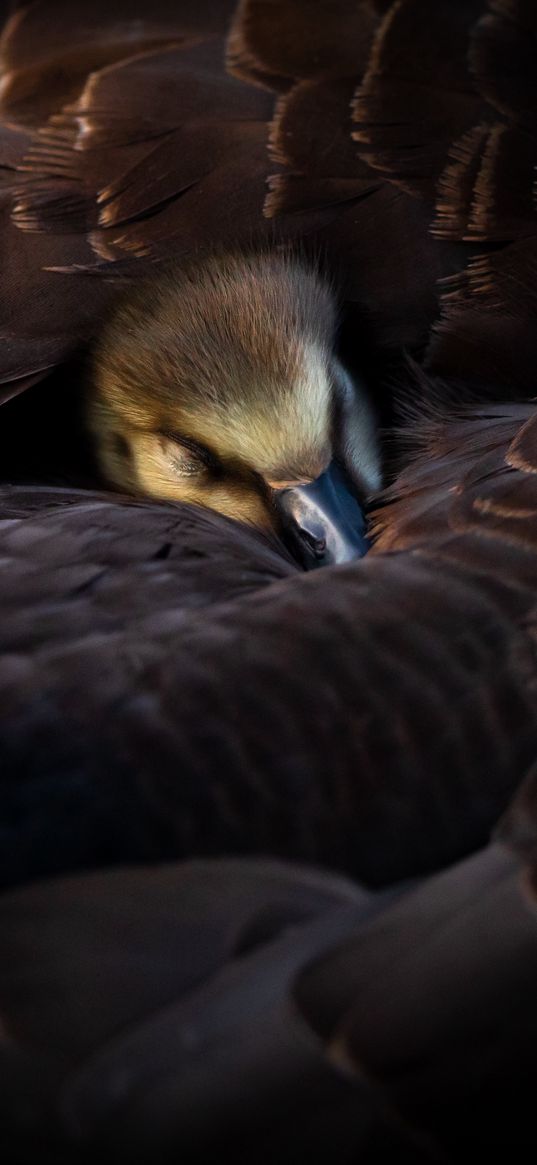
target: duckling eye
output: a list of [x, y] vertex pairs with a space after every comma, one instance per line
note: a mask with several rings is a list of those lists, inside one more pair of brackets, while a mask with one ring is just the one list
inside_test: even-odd
[[198, 474], [201, 470], [202, 467], [199, 462], [184, 460], [180, 459], [175, 461], [174, 462], [174, 468], [179, 472], [181, 476], [192, 476]]
[[219, 467], [219, 463], [214, 455], [202, 445], [189, 437], [169, 432], [161, 433], [163, 449], [175, 472], [181, 476], [193, 476], [202, 474], [206, 470], [216, 471]]

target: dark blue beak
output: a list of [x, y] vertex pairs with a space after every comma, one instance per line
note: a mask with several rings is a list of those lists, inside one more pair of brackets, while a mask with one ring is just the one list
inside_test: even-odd
[[335, 460], [320, 477], [308, 485], [285, 488], [276, 492], [276, 503], [283, 521], [285, 539], [295, 557], [299, 560], [307, 571], [321, 566], [347, 562], [364, 556], [369, 548], [364, 514], [350, 478]]

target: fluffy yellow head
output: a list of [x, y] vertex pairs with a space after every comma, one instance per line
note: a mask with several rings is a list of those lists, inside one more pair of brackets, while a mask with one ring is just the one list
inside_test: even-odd
[[103, 334], [96, 353], [88, 408], [101, 465], [108, 480], [122, 490], [205, 505], [229, 516], [266, 526], [272, 523], [271, 489], [316, 478], [327, 466], [334, 450], [338, 415], [346, 415], [333, 352], [337, 314], [332, 292], [316, 273], [286, 256], [271, 253], [214, 258], [200, 265], [155, 279], [125, 301]]

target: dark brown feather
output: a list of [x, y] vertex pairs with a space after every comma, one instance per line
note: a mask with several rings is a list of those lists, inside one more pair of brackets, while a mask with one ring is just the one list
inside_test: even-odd
[[[194, 518], [179, 560], [147, 562], [142, 526], [158, 529], [157, 511], [96, 500], [96, 528], [114, 531], [94, 559], [84, 541], [85, 504], [73, 498], [59, 509], [37, 502], [4, 537], [13, 572], [6, 587], [6, 651], [29, 662], [11, 686], [6, 748], [19, 878], [30, 860], [39, 868], [82, 860], [65, 833], [64, 799], [79, 768], [89, 790], [102, 770], [114, 766], [120, 803], [135, 768], [138, 800], [132, 831], [118, 826], [103, 850], [116, 858], [267, 846], [332, 862], [380, 880], [433, 866], [484, 840], [527, 762], [534, 741], [533, 656], [526, 629], [533, 607], [534, 488], [529, 466], [532, 414], [508, 405], [496, 415], [477, 414], [436, 429], [426, 452], [395, 485], [375, 554], [365, 565], [338, 572], [332, 591], [323, 580], [291, 578], [231, 606], [237, 532]], [[225, 72], [226, 19], [208, 3], [174, 16], [166, 5], [138, 23], [133, 57], [131, 18], [101, 12], [73, 20], [66, 89], [42, 110], [37, 95], [64, 50], [55, 33], [42, 33], [43, 5], [22, 9], [4, 36], [14, 75], [34, 60], [35, 120], [23, 162], [15, 149], [19, 200], [5, 231], [13, 261], [7, 265], [5, 395], [37, 378], [91, 335], [115, 290], [102, 275], [176, 251], [179, 256], [238, 235], [304, 235], [345, 271], [345, 293], [383, 358], [401, 360], [403, 346], [419, 353], [432, 335], [429, 362], [471, 379], [509, 380], [525, 390], [533, 373], [533, 238], [474, 255], [463, 241], [479, 208], [482, 235], [501, 230], [511, 238], [529, 214], [526, 183], [532, 154], [528, 127], [479, 132], [458, 192], [459, 244], [434, 238], [430, 224], [435, 183], [445, 173], [451, 142], [473, 126], [490, 94], [473, 88], [466, 61], [482, 6], [442, 5], [430, 23], [417, 0], [394, 5], [323, 6], [318, 23], [297, 40], [304, 6], [244, 4], [233, 10], [229, 49], [241, 81]], [[60, 844], [28, 858], [33, 825], [22, 847], [18, 830], [25, 781], [14, 783], [17, 766], [32, 776], [36, 751], [48, 756], [46, 780], [57, 774]], [[419, 183], [410, 183], [403, 138], [382, 120], [416, 65], [433, 105], [422, 129]], [[348, 101], [366, 74], [358, 101], [372, 101], [379, 115], [379, 156], [354, 155]], [[226, 587], [203, 576], [218, 540], [231, 565]], [[80, 852], [97, 861], [99, 827], [88, 823]], [[217, 716], [214, 739], [202, 740], [195, 713]], [[519, 177], [511, 194], [501, 178], [515, 149]], [[129, 548], [124, 563], [109, 562], [110, 542]], [[266, 200], [273, 148], [282, 167]], [[212, 608], [207, 620], [191, 614], [206, 593]], [[507, 735], [504, 708], [515, 708], [518, 730]], [[87, 745], [97, 722], [104, 726], [95, 751]], [[110, 827], [116, 802], [96, 815]], [[351, 806], [360, 825], [359, 843], [348, 820]], [[483, 734], [477, 740], [469, 722], [482, 716]], [[156, 809], [144, 825], [138, 833], [146, 801]], [[161, 757], [155, 794], [152, 749]], [[291, 775], [291, 794], [281, 774], [282, 756]], [[267, 746], [258, 710], [272, 726]], [[399, 832], [393, 849], [377, 839]], [[40, 547], [39, 581], [30, 560]], [[136, 532], [120, 533], [136, 512]], [[463, 824], [455, 807], [469, 797]], [[416, 125], [414, 96], [405, 123]], [[162, 814], [168, 795], [181, 806]], [[483, 772], [495, 772], [483, 798]], [[186, 776], [173, 783], [179, 756]], [[114, 702], [126, 684], [131, 700]], [[265, 565], [250, 568], [260, 583]], [[525, 449], [523, 465], [508, 459]], [[408, 834], [396, 825], [408, 813]], [[89, 34], [77, 56], [83, 26]]]
[[371, 164], [412, 194], [431, 195], [434, 181], [444, 160], [446, 150], [455, 138], [481, 118], [483, 105], [468, 76], [467, 59], [467, 36], [482, 7], [481, 0], [440, 0], [435, 6], [434, 21], [430, 17], [430, 7], [425, 0], [404, 0], [391, 6], [377, 34], [366, 73], [357, 91], [353, 108], [354, 136], [360, 153]]
[[5, 1161], [86, 1161], [113, 1153], [123, 1161], [174, 1160], [197, 1162], [222, 1154], [242, 1163], [305, 1160], [321, 1165], [328, 1157], [340, 1165], [350, 1165], [356, 1158], [374, 1165], [380, 1148], [408, 1165], [439, 1161], [388, 1109], [382, 1095], [364, 1082], [343, 1076], [296, 1007], [292, 993], [301, 969], [363, 924], [384, 905], [382, 896], [374, 897], [329, 875], [274, 863], [220, 861], [136, 871], [124, 870], [42, 884], [0, 900], [0, 936], [5, 957], [0, 972], [0, 1002], [5, 1038], [0, 1040], [0, 1063], [4, 1084], [0, 1101], [0, 1143]]
[[79, 2], [75, 7], [66, 0], [54, 0], [53, 10], [47, 0], [38, 0], [30, 4], [17, 4], [15, 12], [4, 27], [0, 48], [4, 74], [3, 105], [9, 119], [38, 129], [47, 118], [78, 96], [91, 72], [107, 67], [117, 61], [207, 33], [223, 33], [232, 8], [231, 0], [219, 0], [218, 4], [181, 3], [181, 10], [170, 0], [159, 0], [158, 11], [150, 15], [144, 0], [114, 3], [113, 8], [104, 0], [95, 3]]
[[[0, 378], [6, 398], [34, 383], [90, 341], [123, 283], [164, 258], [191, 258], [215, 245], [301, 239], [340, 279], [347, 302], [347, 342], [359, 367], [367, 344], [376, 373], [412, 357], [448, 380], [444, 385], [419, 372], [409, 424], [414, 442], [397, 446], [408, 463], [382, 500], [374, 549], [365, 561], [305, 577], [275, 540], [201, 510], [60, 487], [3, 486], [0, 501], [0, 879], [5, 888], [60, 873], [62, 880], [4, 892], [0, 907], [3, 1090], [0, 1102], [0, 1144], [10, 1165], [115, 1157], [130, 1160], [229, 1155], [237, 1162], [447, 1162], [533, 1151], [536, 931], [515, 863], [493, 847], [422, 884], [371, 895], [328, 876], [220, 856], [266, 853], [331, 866], [379, 887], [435, 871], [486, 844], [497, 826], [527, 867], [525, 885], [534, 905], [536, 880], [537, 618], [537, 426], [535, 405], [515, 401], [535, 392], [535, 10], [528, 0], [321, 2], [293, 2], [80, 4], [38, 1], [18, 6], [1, 39], [4, 73], [0, 133], [3, 261]], [[21, 420], [20, 477], [35, 473], [23, 425], [41, 431], [30, 394]], [[197, 855], [217, 860], [162, 869], [163, 862]], [[88, 867], [141, 866], [87, 875]], [[482, 403], [465, 406], [475, 385]]]
[[537, 1030], [534, 985], [537, 966], [537, 929], [535, 913], [523, 894], [517, 864], [497, 847], [493, 847], [420, 886], [363, 927], [355, 938], [302, 974], [295, 993], [302, 1012], [331, 1047], [333, 1062], [385, 1088], [404, 1121], [426, 1133], [456, 1162], [470, 1162], [499, 1154], [523, 1156], [534, 1142], [535, 1041]]
[[[252, 533], [185, 508], [123, 503], [90, 496], [4, 494], [4, 512], [19, 516], [1, 531], [5, 571], [2, 766], [6, 825], [2, 848], [4, 881], [86, 864], [204, 853], [262, 851], [326, 862], [377, 883], [439, 867], [485, 841], [533, 756], [536, 745], [536, 677], [532, 635], [537, 563], [526, 494], [532, 475], [506, 465], [521, 433], [528, 442], [532, 406], [507, 406], [456, 423], [436, 436], [435, 474], [428, 449], [401, 481], [401, 502], [386, 510], [377, 551], [361, 564], [318, 574], [273, 581], [290, 570], [278, 557], [267, 560]], [[427, 475], [435, 522], [424, 538], [408, 529], [415, 497], [421, 515]], [[509, 508], [522, 515], [509, 520], [496, 504], [498, 484], [510, 476]], [[449, 464], [452, 442], [462, 450], [458, 462]], [[250, 566], [237, 571], [238, 545]], [[407, 550], [381, 554], [399, 541]]]

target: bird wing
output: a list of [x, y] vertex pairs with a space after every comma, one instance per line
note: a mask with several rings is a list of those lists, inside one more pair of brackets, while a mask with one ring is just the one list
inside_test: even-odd
[[[325, 1150], [340, 1118], [358, 1145], [377, 1124], [396, 1146], [407, 1138], [391, 1128], [372, 1089], [351, 1087], [328, 1062], [321, 1047], [293, 1008], [290, 988], [300, 966], [335, 943], [380, 907], [372, 896], [329, 875], [267, 862], [215, 861], [111, 872], [46, 883], [1, 898], [0, 929], [5, 956], [0, 986], [4, 1038], [0, 1042], [0, 1060], [4, 1080], [0, 1142], [9, 1160], [14, 1150], [65, 1153], [115, 1150], [123, 1159], [140, 1160], [178, 1150], [190, 1160], [225, 1146], [241, 1155], [250, 1144], [275, 1136], [285, 1149], [286, 1131], [295, 1122], [299, 1140], [309, 1121], [313, 1094], [327, 1107], [319, 1129], [308, 1133], [312, 1140], [322, 1132]], [[54, 999], [62, 998], [61, 1015], [55, 1015]]]
[[327, 1044], [334, 1063], [361, 1079], [384, 1087], [401, 1119], [427, 1136], [454, 1161], [471, 1161], [497, 1153], [524, 1153], [534, 1141], [535, 1036], [537, 1019], [533, 988], [537, 955], [536, 906], [523, 892], [518, 864], [497, 846], [492, 846], [405, 894], [361, 928], [352, 939], [305, 970], [294, 989], [300, 1011]]
[[305, 576], [261, 536], [199, 510], [61, 490], [4, 489], [0, 543], [5, 568], [0, 579], [3, 620], [2, 774], [4, 805], [1, 862], [3, 882], [101, 863], [229, 852], [265, 852], [323, 862], [378, 885], [433, 870], [483, 844], [534, 758], [537, 733], [533, 632], [537, 570], [534, 506], [537, 445], [534, 404], [477, 410], [434, 429], [383, 512], [377, 548], [361, 563]]
[[[5, 781], [11, 808], [4, 847], [6, 879], [96, 860], [98, 852], [122, 860], [219, 848], [266, 848], [326, 861], [378, 882], [430, 869], [482, 843], [530, 762], [535, 748], [533, 663], [535, 426], [532, 405], [500, 405], [442, 419], [443, 383], [419, 372], [419, 396], [431, 404], [415, 438], [422, 444], [383, 502], [375, 551], [362, 566], [338, 571], [333, 583], [294, 576], [288, 560], [218, 520], [92, 497], [4, 492], [5, 611], [6, 691]], [[439, 3], [432, 19], [423, 0], [324, 4], [318, 22], [308, 21], [303, 3], [172, 6], [80, 5], [76, 13], [37, 2], [18, 7], [3, 32], [6, 236], [14, 258], [6, 276], [17, 288], [7, 307], [6, 393], [37, 379], [92, 330], [119, 280], [170, 254], [250, 235], [308, 237], [313, 246], [344, 257], [348, 297], [387, 359], [404, 344], [442, 371], [432, 348], [442, 340], [461, 377], [472, 379], [450, 311], [480, 262], [509, 267], [510, 307], [501, 295], [502, 376], [516, 365], [519, 384], [527, 378], [533, 331], [525, 326], [527, 279], [515, 256], [531, 256], [531, 239], [514, 237], [527, 212], [531, 102], [521, 80], [497, 77], [504, 41], [519, 58], [529, 17], [523, 4]], [[438, 204], [462, 136], [478, 145], [477, 125], [488, 167], [461, 171], [455, 227], [439, 231]], [[487, 372], [487, 336], [500, 310], [489, 283], [472, 297], [464, 320], [477, 322], [472, 347]], [[48, 758], [39, 779], [55, 796], [32, 801], [36, 750]], [[89, 810], [69, 833], [77, 773]], [[518, 202], [501, 176], [508, 166], [517, 174]], [[112, 768], [118, 777], [112, 790], [99, 775]], [[112, 825], [127, 797], [130, 814]], [[134, 796], [130, 789], [133, 763], [139, 775]]]
[[260, 860], [217, 860], [94, 873], [42, 882], [1, 896], [0, 935], [4, 956], [0, 969], [0, 1065], [2, 1072], [0, 1143], [6, 1160], [31, 1162], [114, 1155], [128, 1162], [158, 1159], [210, 1160], [217, 1152], [237, 1160], [334, 1162], [401, 1160], [411, 1165], [475, 1160], [477, 1154], [528, 1149], [534, 1126], [535, 973], [537, 962], [537, 917], [521, 892], [519, 865], [496, 845], [430, 879], [374, 895], [324, 872]]
[[[6, 397], [37, 382], [91, 336], [120, 285], [170, 253], [191, 254], [201, 243], [299, 238], [340, 267], [353, 325], [363, 327], [387, 364], [405, 346], [421, 364], [413, 455], [378, 508], [375, 551], [362, 563], [304, 577], [270, 540], [209, 513], [59, 488], [3, 487], [1, 502], [0, 874], [3, 886], [62, 873], [62, 879], [6, 891], [0, 901], [3, 1111], [0, 1132], [8, 1161], [72, 1160], [74, 1150], [142, 1157], [231, 1146], [235, 1159], [450, 1161], [524, 1147], [531, 1141], [534, 1073], [536, 668], [535, 651], [537, 421], [533, 403], [513, 404], [513, 396], [534, 391], [534, 10], [522, 0], [425, 4], [416, 0], [322, 3], [315, 22], [306, 3], [168, 4], [35, 3], [17, 7], [2, 36], [1, 229], [4, 244], [0, 379]], [[260, 862], [214, 860], [225, 850], [323, 863], [390, 891], [366, 891], [328, 876]], [[436, 871], [484, 845], [504, 812], [501, 830], [527, 866], [524, 901], [516, 862], [493, 846], [417, 886], [392, 883]], [[495, 390], [493, 403], [446, 409], [443, 378]], [[88, 867], [143, 863], [148, 867], [86, 873]], [[196, 854], [206, 861], [154, 868]]]
[[[1, 149], [8, 153], [3, 232], [9, 251], [1, 374], [6, 397], [40, 378], [91, 336], [120, 285], [170, 255], [187, 256], [206, 246], [292, 239], [329, 258], [331, 269], [338, 269], [354, 325], [373, 342], [383, 363], [395, 360], [402, 347], [421, 356], [433, 373], [532, 391], [535, 354], [533, 347], [535, 210], [533, 188], [535, 149], [532, 115], [531, 14], [522, 0], [488, 5], [485, 0], [439, 0], [433, 15], [426, 0], [342, 0], [320, 8], [313, 22], [304, 3], [210, 3], [141, 5], [78, 4], [76, 13], [63, 1], [20, 5], [5, 26], [0, 45], [3, 70]], [[503, 67], [506, 52], [517, 66]]]

